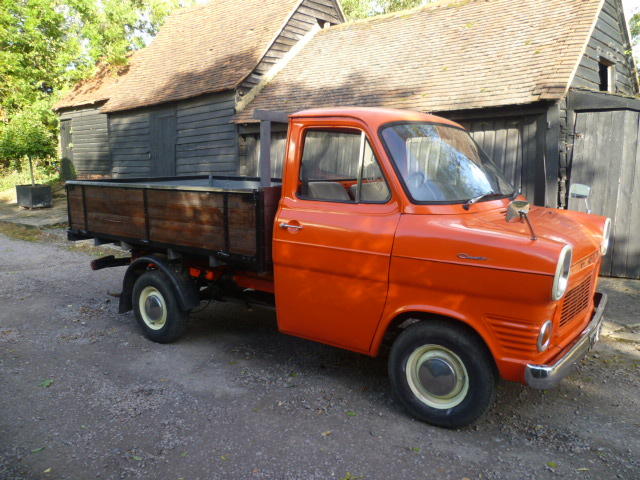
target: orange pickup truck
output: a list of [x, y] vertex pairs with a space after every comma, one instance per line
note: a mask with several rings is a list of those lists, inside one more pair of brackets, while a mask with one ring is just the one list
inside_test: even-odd
[[132, 310], [145, 336], [157, 342], [173, 342], [185, 331], [189, 311], [203, 300], [229, 301], [233, 299], [274, 308], [281, 332], [370, 355], [387, 354], [391, 391], [412, 416], [436, 425], [455, 428], [475, 421], [492, 404], [498, 377], [538, 388], [551, 388], [567, 375], [598, 338], [607, 296], [596, 291], [600, 264], [609, 242], [610, 220], [602, 216], [531, 206], [507, 181], [463, 128], [446, 119], [414, 112], [383, 109], [345, 108], [302, 111], [290, 116], [283, 179], [260, 183], [257, 178], [221, 177], [188, 177], [68, 182], [70, 239], [117, 243], [132, 254], [127, 258], [106, 257], [93, 262], [93, 269], [127, 265], [120, 302], [120, 313]]

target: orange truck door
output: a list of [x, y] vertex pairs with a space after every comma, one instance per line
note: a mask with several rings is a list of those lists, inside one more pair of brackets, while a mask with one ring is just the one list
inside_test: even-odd
[[314, 127], [299, 131], [296, 143], [303, 147], [295, 164], [287, 166], [285, 185], [274, 232], [274, 267], [276, 300], [279, 328], [282, 332], [366, 353], [369, 348], [384, 307], [387, 293], [390, 258], [395, 230], [399, 219], [398, 209], [365, 134], [356, 128], [335, 129]]

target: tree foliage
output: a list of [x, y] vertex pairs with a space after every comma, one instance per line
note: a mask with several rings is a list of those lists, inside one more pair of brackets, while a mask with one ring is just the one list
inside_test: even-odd
[[434, 0], [342, 0], [341, 3], [346, 16], [350, 19], [356, 19], [368, 17], [374, 15], [394, 12], [419, 6]]
[[123, 64], [130, 52], [143, 46], [157, 31], [164, 18], [175, 8], [193, 0], [1, 0], [0, 5], [0, 143], [0, 153], [6, 163], [17, 145], [27, 145], [18, 141], [17, 131], [22, 128], [33, 136], [33, 145], [39, 145], [39, 153], [31, 152], [34, 156], [46, 156], [52, 153], [48, 139], [56, 137], [57, 123], [51, 107], [60, 96], [78, 81], [93, 74], [98, 63]]
[[55, 155], [56, 143], [55, 130], [51, 124], [50, 104], [45, 101], [38, 101], [17, 112], [11, 119], [0, 131], [0, 167], [12, 167], [17, 168], [25, 157], [36, 158], [51, 157]]

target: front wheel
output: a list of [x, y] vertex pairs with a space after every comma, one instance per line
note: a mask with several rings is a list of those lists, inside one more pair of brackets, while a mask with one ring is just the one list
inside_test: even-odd
[[394, 395], [405, 408], [416, 418], [438, 426], [453, 428], [469, 425], [479, 418], [493, 402], [497, 377], [493, 363], [484, 345], [474, 336], [461, 327], [437, 320], [418, 323], [410, 326], [399, 335], [392, 347], [389, 359], [389, 375]]
[[136, 319], [145, 336], [151, 340], [160, 343], [168, 343], [176, 340], [183, 335], [186, 329], [188, 318], [188, 312], [181, 310], [174, 287], [166, 276], [161, 271], [154, 270], [143, 273], [136, 281], [133, 288], [133, 305]]

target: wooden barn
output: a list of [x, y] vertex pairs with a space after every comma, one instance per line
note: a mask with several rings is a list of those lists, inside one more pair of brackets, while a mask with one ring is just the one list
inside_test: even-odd
[[[274, 2], [218, 0], [174, 14], [151, 45], [133, 56], [128, 70], [119, 76], [99, 76], [79, 87], [58, 105], [63, 126], [62, 151], [71, 158], [79, 175], [120, 177], [207, 174], [257, 175], [260, 150], [270, 152], [272, 176], [279, 177], [284, 153], [286, 114], [314, 106], [383, 106], [432, 112], [460, 121], [526, 196], [537, 204], [563, 208], [584, 208], [584, 203], [569, 199], [568, 190], [572, 182], [592, 184], [592, 210], [614, 219], [614, 244], [603, 273], [640, 279], [640, 240], [632, 235], [640, 229], [640, 158], [639, 139], [640, 103], [636, 71], [620, 0], [468, 0], [441, 2], [418, 9], [345, 24], [337, 0], [294, 0]], [[262, 117], [262, 140], [257, 111], [281, 112]]]
[[232, 121], [238, 103], [252, 97], [254, 88], [264, 79], [274, 77], [279, 67], [321, 29], [345, 21], [337, 0], [280, 0], [273, 2], [258, 0], [216, 0], [211, 3], [181, 10], [170, 16], [150, 46], [133, 54], [128, 67], [117, 72], [102, 68], [96, 76], [79, 85], [55, 106], [61, 121], [61, 149], [64, 158], [70, 160], [79, 178], [160, 176], [206, 174], [232, 174], [237, 172], [238, 144], [237, 128]]
[[[474, 138], [533, 203], [552, 207], [584, 209], [584, 201], [569, 200], [568, 191], [571, 182], [592, 185], [591, 205], [594, 213], [610, 216], [614, 222], [614, 242], [602, 273], [640, 279], [640, 164], [639, 134], [640, 106], [636, 69], [630, 53], [630, 40], [620, 0], [475, 0], [435, 4], [412, 12], [404, 12], [337, 26], [318, 33], [234, 120], [240, 124], [241, 144], [249, 144], [247, 155], [255, 166], [259, 148], [255, 111], [283, 111], [287, 113], [311, 107], [336, 106], [383, 106], [432, 112], [458, 121], [471, 130]], [[276, 123], [270, 147], [273, 171], [278, 174], [285, 145]]]

